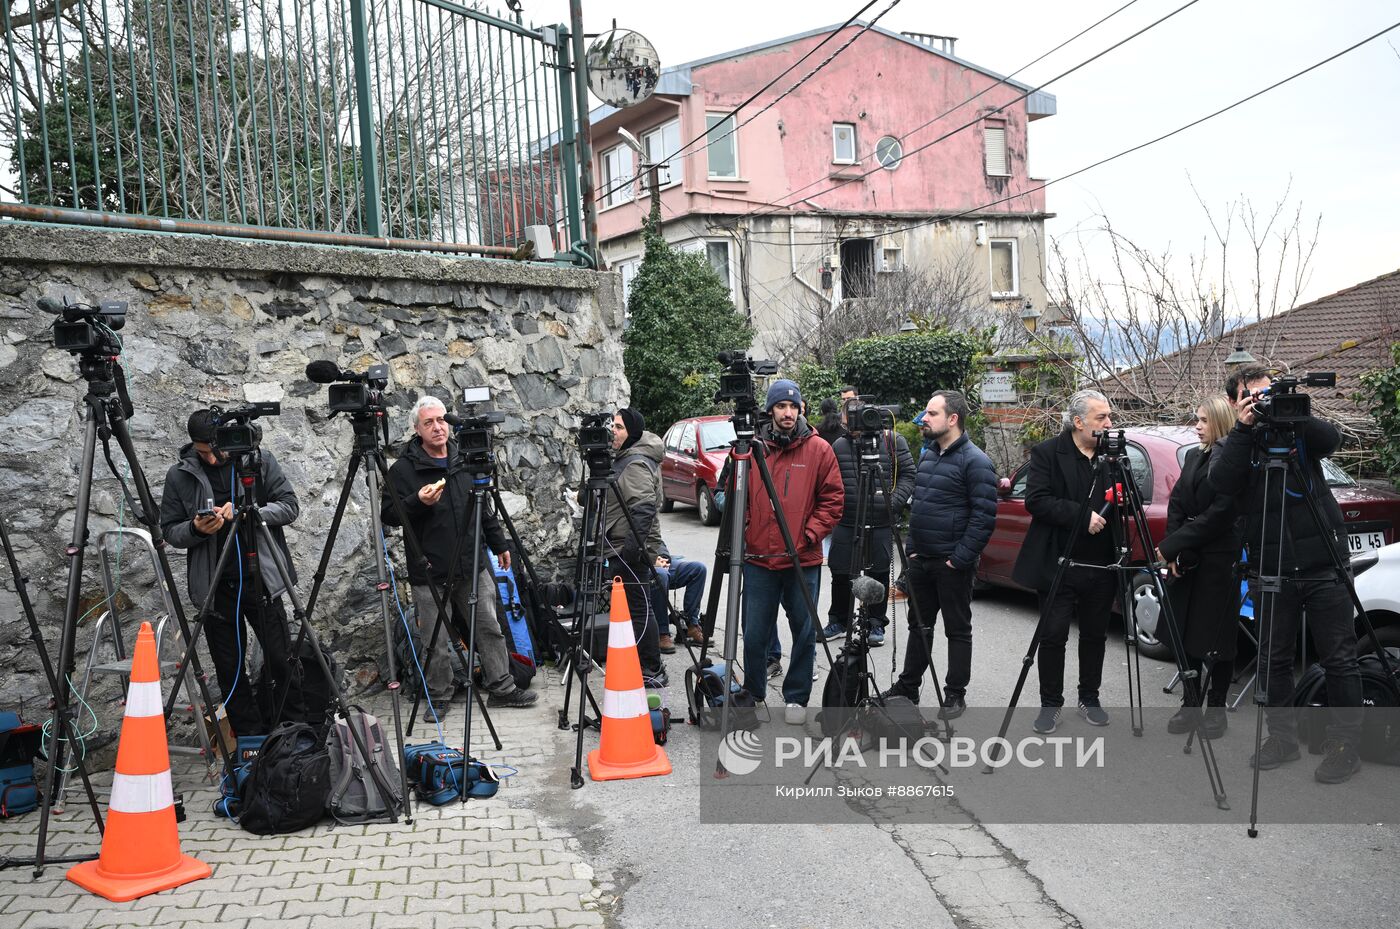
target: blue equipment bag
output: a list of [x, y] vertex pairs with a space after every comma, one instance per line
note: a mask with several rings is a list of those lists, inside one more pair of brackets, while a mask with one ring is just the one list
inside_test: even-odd
[[0, 818], [8, 818], [32, 811], [38, 806], [39, 794], [33, 771], [33, 758], [39, 753], [40, 731], [38, 725], [22, 724], [17, 714], [12, 712], [0, 712]]
[[232, 772], [225, 772], [220, 781], [220, 795], [214, 802], [213, 811], [216, 815], [237, 822], [240, 814], [239, 798], [251, 770], [251, 764], [261, 751], [265, 736], [242, 736], [237, 738], [236, 751], [230, 760]]
[[[688, 668], [685, 673], [685, 681], [689, 722], [704, 729], [718, 729], [721, 723], [721, 711], [727, 700], [722, 688], [726, 662], [705, 660], [710, 662], [705, 666]], [[752, 695], [739, 684], [736, 677], [731, 676], [728, 700], [730, 707], [730, 724], [733, 729], [753, 730], [759, 727], [756, 704]]]
[[501, 612], [500, 616], [503, 629], [508, 635], [509, 650], [530, 659], [535, 664], [535, 653], [526, 615], [513, 571], [495, 566], [494, 573]]
[[464, 796], [479, 799], [494, 796], [499, 788], [499, 779], [490, 766], [475, 759], [468, 759], [461, 751], [438, 742], [419, 745], [406, 745], [404, 749], [404, 763], [408, 778], [418, 797], [434, 805], [442, 805]]

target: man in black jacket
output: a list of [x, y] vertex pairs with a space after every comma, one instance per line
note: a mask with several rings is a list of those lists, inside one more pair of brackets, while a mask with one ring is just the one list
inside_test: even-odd
[[913, 497], [908, 546], [910, 563], [906, 579], [911, 599], [911, 635], [901, 675], [887, 694], [907, 696], [917, 704], [922, 678], [929, 668], [936, 617], [942, 612], [949, 652], [944, 705], [939, 717], [950, 720], [961, 715], [966, 706], [966, 690], [970, 681], [972, 648], [971, 590], [977, 563], [994, 530], [997, 505], [997, 475], [991, 460], [962, 430], [970, 412], [965, 396], [957, 390], [944, 390], [933, 393], [924, 412], [920, 430], [935, 446], [919, 463]]
[[[913, 492], [916, 466], [905, 439], [893, 430], [881, 430], [877, 438], [881, 479], [865, 506], [866, 524], [870, 529], [863, 563], [856, 563], [857, 523], [859, 480], [859, 455], [855, 437], [849, 430], [849, 415], [843, 410], [847, 428], [832, 444], [844, 487], [844, 506], [840, 520], [830, 536], [830, 547], [827, 558], [832, 577], [832, 592], [827, 625], [821, 634], [824, 640], [843, 638], [846, 633], [846, 623], [852, 612], [852, 583], [855, 576], [865, 573], [887, 586], [892, 556], [891, 518], [898, 521]], [[883, 645], [887, 616], [887, 592], [886, 597], [870, 609], [869, 645], [876, 647]], [[847, 411], [852, 398], [842, 400]]]
[[[1323, 758], [1314, 775], [1322, 783], [1342, 783], [1361, 769], [1358, 748], [1362, 718], [1362, 687], [1357, 661], [1354, 607], [1346, 588], [1335, 575], [1333, 557], [1347, 559], [1342, 514], [1321, 470], [1321, 460], [1338, 450], [1341, 435], [1334, 425], [1314, 417], [1286, 432], [1260, 423], [1255, 408], [1271, 378], [1261, 370], [1241, 380], [1236, 397], [1237, 422], [1213, 456], [1208, 477], [1221, 493], [1235, 495], [1246, 520], [1245, 541], [1255, 604], [1262, 602], [1256, 584], [1261, 572], [1280, 570], [1283, 588], [1272, 597], [1272, 616], [1260, 616], [1260, 651], [1267, 656], [1268, 736], [1254, 762], [1263, 771], [1300, 758], [1294, 713], [1290, 707], [1296, 644], [1303, 612], [1325, 674], [1330, 709]], [[1302, 482], [1289, 473], [1283, 514], [1265, 509], [1280, 506], [1281, 498], [1265, 499], [1264, 448], [1279, 446], [1300, 466]], [[1303, 494], [1311, 494], [1325, 520], [1320, 530], [1313, 520]]]
[[[474, 506], [472, 475], [461, 466], [442, 401], [426, 395], [415, 404], [411, 416], [415, 435], [390, 469], [380, 508], [385, 525], [400, 525], [399, 514], [388, 495], [396, 495], [421, 546], [424, 559], [409, 558], [408, 571], [413, 590], [417, 625], [426, 652], [439, 612], [429, 583], [437, 585], [460, 624], [471, 614], [470, 603]], [[495, 581], [486, 546], [498, 553], [500, 567], [509, 568], [512, 561], [507, 538], [489, 507], [481, 513], [483, 545], [478, 556], [478, 599], [471, 619], [475, 624], [475, 647], [485, 689], [489, 692], [488, 707], [526, 707], [536, 702], [537, 694], [515, 687], [506, 643], [494, 609]], [[419, 666], [427, 666], [428, 718], [432, 722], [446, 714], [455, 690], [453, 641], [462, 627], [445, 617], [430, 659], [427, 654], [416, 655]], [[404, 674], [419, 674], [419, 669], [405, 669]]]
[[[190, 415], [186, 428], [192, 441], [180, 449], [178, 462], [167, 471], [161, 497], [161, 530], [172, 546], [187, 550], [187, 578], [190, 601], [201, 607], [212, 588], [214, 595], [203, 629], [231, 728], [239, 736], [267, 735], [281, 719], [266, 718], [254, 697], [245, 660], [247, 629], [250, 625], [261, 646], [272, 694], [260, 694], [264, 707], [283, 707], [282, 718], [303, 719], [301, 688], [292, 685], [289, 630], [281, 596], [297, 580], [282, 530], [300, 514], [297, 498], [272, 452], [262, 449], [255, 491], [259, 512], [290, 576], [284, 577], [270, 552], [249, 560], [250, 551], [266, 549], [266, 536], [256, 540], [256, 549], [251, 548], [247, 522], [239, 527], [237, 545], [219, 578], [214, 575], [220, 553], [229, 534], [240, 489], [235, 486], [235, 463], [215, 446], [216, 416], [203, 408]], [[260, 578], [250, 575], [255, 564]]]
[[[1080, 390], [1071, 397], [1062, 416], [1063, 432], [1031, 448], [1025, 504], [1032, 520], [1013, 569], [1012, 580], [1039, 593], [1042, 626], [1037, 658], [1042, 708], [1032, 728], [1043, 735], [1056, 731], [1063, 705], [1065, 651], [1071, 621], [1079, 624], [1079, 712], [1090, 725], [1103, 726], [1110, 724], [1099, 698], [1109, 618], [1117, 588], [1113, 574], [1082, 565], [1109, 565], [1115, 561], [1114, 543], [1105, 518], [1091, 506], [1082, 524], [1076, 523], [1085, 499], [1102, 500], [1104, 488], [1095, 474], [1097, 441], [1095, 433], [1113, 428], [1108, 398], [1096, 390]], [[1077, 564], [1065, 570], [1053, 601], [1047, 599], [1061, 558], [1073, 537], [1068, 556]]]

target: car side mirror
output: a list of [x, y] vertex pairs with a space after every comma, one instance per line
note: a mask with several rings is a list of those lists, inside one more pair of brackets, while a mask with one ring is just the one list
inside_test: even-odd
[[1011, 495], [1012, 483], [1010, 478], [1004, 477], [998, 480], [997, 491], [999, 497], [1006, 498]]

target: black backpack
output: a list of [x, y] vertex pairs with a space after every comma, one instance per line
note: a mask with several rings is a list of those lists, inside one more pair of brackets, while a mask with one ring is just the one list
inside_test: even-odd
[[[1400, 649], [1389, 647], [1386, 654], [1395, 677], [1388, 680], [1379, 656], [1367, 653], [1357, 660], [1362, 684], [1363, 720], [1359, 752], [1363, 760], [1400, 766], [1400, 725], [1395, 708], [1400, 707]], [[1328, 715], [1317, 708], [1329, 707], [1325, 673], [1320, 665], [1314, 663], [1302, 675], [1292, 697], [1293, 705], [1302, 709], [1298, 722], [1298, 737], [1314, 755], [1321, 753]]]
[[249, 764], [247, 777], [239, 794], [239, 825], [245, 830], [258, 835], [282, 834], [298, 831], [319, 822], [324, 814], [331, 784], [327, 751], [311, 725], [298, 722], [283, 722], [264, 740], [260, 751]]
[[850, 649], [843, 648], [836, 658], [825, 682], [822, 698], [822, 711], [817, 715], [822, 735], [834, 736], [854, 723], [858, 709], [869, 696], [869, 683], [865, 671], [865, 655], [858, 648]]

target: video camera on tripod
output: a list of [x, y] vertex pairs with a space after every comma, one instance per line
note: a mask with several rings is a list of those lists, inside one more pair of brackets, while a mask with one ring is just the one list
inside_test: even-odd
[[1299, 387], [1336, 387], [1336, 372], [1312, 372], [1301, 377], [1294, 375], [1283, 375], [1272, 379], [1269, 386], [1256, 391], [1257, 400], [1253, 409], [1261, 424], [1273, 426], [1292, 426], [1301, 424], [1311, 417], [1311, 396], [1300, 391]]
[[1116, 430], [1100, 430], [1093, 432], [1096, 442], [1096, 455], [1106, 457], [1118, 458], [1126, 455], [1128, 446], [1125, 430], [1120, 429]]
[[389, 370], [386, 364], [371, 365], [363, 374], [341, 369], [332, 361], [316, 361], [308, 364], [305, 370], [307, 378], [313, 382], [328, 385], [329, 410], [331, 414], [346, 413], [352, 416], [374, 414], [386, 413], [384, 394], [388, 384]]
[[581, 414], [581, 425], [577, 434], [577, 441], [579, 449], [589, 473], [595, 476], [605, 474], [610, 471], [612, 462], [612, 441], [611, 422], [614, 414], [607, 412], [591, 412]]
[[268, 401], [248, 404], [228, 410], [215, 406], [209, 407], [215, 419], [215, 445], [220, 451], [232, 456], [255, 452], [259, 448], [262, 436], [262, 428], [252, 421], [260, 417], [280, 415], [280, 402]]
[[444, 418], [454, 431], [458, 445], [460, 458], [469, 470], [475, 472], [486, 472], [494, 469], [495, 462], [492, 454], [491, 427], [503, 423], [505, 418], [503, 413], [495, 411], [480, 413], [475, 412], [475, 404], [490, 401], [490, 391], [488, 387], [464, 388], [464, 400], [470, 412], [466, 415], [447, 414]]
[[899, 404], [885, 405], [872, 404], [873, 397], [869, 395], [861, 395], [848, 403], [846, 411], [846, 428], [856, 440], [867, 435], [877, 436], [884, 431], [893, 429], [896, 417], [901, 409]]
[[122, 349], [114, 331], [124, 328], [128, 304], [121, 301], [102, 301], [97, 305], [67, 303], [66, 297], [62, 304], [48, 297], [38, 299], [38, 308], [61, 318], [54, 325], [54, 346], [74, 354], [93, 353], [117, 355]]
[[719, 386], [714, 399], [716, 403], [733, 402], [740, 404], [747, 402], [753, 405], [755, 387], [754, 380], [755, 376], [771, 376], [778, 373], [778, 365], [775, 361], [750, 359], [744, 350], [719, 351], [717, 359], [724, 368], [719, 377]]

